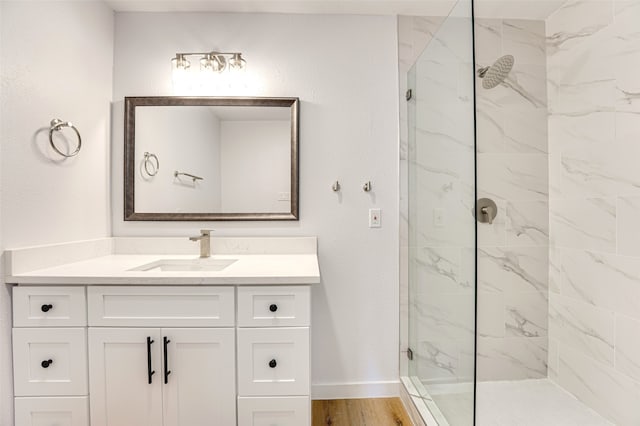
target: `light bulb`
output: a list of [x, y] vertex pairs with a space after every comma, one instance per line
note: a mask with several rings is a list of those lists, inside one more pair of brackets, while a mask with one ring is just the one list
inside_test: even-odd
[[241, 71], [245, 69], [246, 67], [246, 62], [242, 57], [240, 53], [234, 53], [232, 57], [229, 61], [229, 64], [230, 70], [237, 71]]
[[189, 68], [190, 67], [190, 63], [183, 54], [177, 54], [176, 57], [171, 60], [172, 64], [172, 68], [175, 70], [185, 70]]
[[213, 71], [213, 62], [212, 57], [209, 53], [200, 59], [200, 67], [201, 71]]

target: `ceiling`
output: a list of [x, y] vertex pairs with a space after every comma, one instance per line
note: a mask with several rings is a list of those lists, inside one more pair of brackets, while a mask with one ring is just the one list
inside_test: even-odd
[[115, 11], [196, 11], [229, 12], [282, 13], [327, 14], [354, 14], [387, 15], [403, 14], [408, 15], [421, 15], [425, 14], [438, 15], [448, 14], [456, 0], [415, 0], [411, 1], [401, 0], [105, 0]]
[[[104, 0], [117, 12], [133, 11], [154, 12], [196, 12], [241, 13], [286, 13], [319, 14], [401, 15], [432, 16], [447, 16], [457, 0], [416, 0], [412, 1], [400, 0]], [[543, 20], [568, 0], [475, 0], [476, 16], [484, 18], [511, 18]]]

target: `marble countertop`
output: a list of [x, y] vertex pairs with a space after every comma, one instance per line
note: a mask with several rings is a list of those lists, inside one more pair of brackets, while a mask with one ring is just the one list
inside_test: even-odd
[[78, 243], [78, 246], [50, 246], [8, 251], [6, 264], [7, 270], [6, 282], [16, 284], [33, 284], [118, 285], [209, 285], [312, 284], [320, 282], [320, 274], [315, 246], [307, 241], [306, 247], [313, 247], [313, 250], [281, 247], [273, 252], [248, 249], [244, 246], [235, 244], [239, 249], [213, 254], [210, 259], [235, 259], [236, 261], [219, 271], [189, 271], [131, 270], [153, 262], [165, 259], [198, 259], [198, 255], [180, 253], [174, 254], [167, 249], [151, 254], [140, 254], [132, 250], [120, 250], [133, 253], [118, 253], [115, 244], [93, 241]]

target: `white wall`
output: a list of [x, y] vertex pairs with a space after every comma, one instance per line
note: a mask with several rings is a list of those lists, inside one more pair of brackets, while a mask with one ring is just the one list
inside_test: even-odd
[[[220, 174], [220, 119], [207, 107], [155, 107], [136, 107], [135, 186], [136, 201], [134, 211], [143, 213], [156, 212], [172, 213], [186, 211], [200, 213], [220, 211], [221, 201]], [[150, 152], [157, 156], [160, 165], [155, 176], [149, 176], [143, 166], [145, 152]], [[192, 174], [204, 178], [195, 182], [187, 176], [174, 177], [175, 171]], [[152, 173], [156, 163], [152, 158], [149, 169]], [[189, 206], [189, 210], [183, 210], [184, 206]], [[177, 121], [181, 126], [176, 126]]]
[[[0, 341], [1, 345], [0, 354], [0, 414], [0, 425], [9, 426], [13, 418], [13, 389], [12, 374], [11, 347], [11, 325], [10, 288], [2, 283], [0, 286]], [[2, 30], [2, 25], [4, 13], [4, 9], [0, 4], [0, 96], [2, 93], [2, 73], [5, 60], [2, 54], [2, 49], [6, 35]], [[4, 277], [4, 261], [3, 256], [0, 259], [0, 277]], [[0, 174], [2, 169], [2, 135], [0, 132]], [[0, 226], [0, 251], [4, 246], [2, 232], [2, 226]], [[0, 129], [4, 128], [5, 121], [0, 110]], [[0, 198], [1, 200], [3, 184], [0, 179]], [[0, 206], [0, 225], [2, 222], [2, 210]], [[4, 282], [1, 278], [0, 282]]]
[[[11, 310], [11, 298], [10, 287], [3, 285], [5, 281], [0, 278], [0, 340], [1, 344], [0, 357], [0, 425], [9, 426], [13, 420], [13, 386], [12, 371], [11, 348], [11, 329], [12, 325]], [[4, 46], [6, 35], [1, 29], [4, 15], [4, 8], [0, 6], [0, 96], [2, 93], [2, 78], [5, 59], [2, 53], [2, 46]], [[4, 277], [4, 256], [0, 256], [0, 277]], [[0, 175], [2, 168], [2, 144], [4, 139], [0, 133]], [[0, 110], [0, 129], [3, 129], [6, 121]], [[4, 248], [2, 230], [2, 226], [0, 226], [0, 250]], [[0, 179], [0, 200], [2, 196], [3, 185]], [[2, 222], [2, 210], [0, 206], [0, 225]]]
[[279, 193], [290, 193], [291, 183], [290, 165], [291, 161], [291, 125], [290, 120], [282, 121], [221, 121], [221, 178], [223, 211], [228, 213], [243, 212], [289, 212], [291, 204], [288, 200], [279, 200]]
[[[96, 2], [21, 2], [1, 1], [0, 6], [0, 115], [1, 119], [0, 134], [1, 204], [0, 249], [67, 241], [104, 237], [110, 235], [109, 201], [109, 130], [112, 77], [113, 13], [106, 5]], [[2, 285], [0, 300], [0, 426], [10, 426], [13, 422], [10, 339], [11, 324], [8, 289]], [[79, 128], [83, 138], [83, 149], [77, 157], [63, 161], [48, 146], [48, 125], [53, 118], [71, 121]]]
[[[7, 248], [108, 236], [110, 228], [109, 207], [109, 103], [111, 99], [113, 14], [106, 5], [96, 2], [2, 2], [3, 12], [2, 31], [5, 35], [3, 42], [2, 97], [0, 106], [5, 124], [2, 129], [3, 164], [1, 177], [4, 184], [2, 198], [4, 244]], [[49, 122], [55, 118], [73, 122], [80, 130], [83, 140], [82, 150], [77, 157], [64, 160], [49, 148], [48, 136]], [[70, 132], [70, 142], [75, 143], [74, 136]]]
[[[398, 381], [398, 176], [398, 124], [396, 26], [394, 17], [255, 14], [167, 14], [117, 13], [116, 18], [116, 38], [114, 80], [112, 198], [114, 236], [194, 235], [200, 227], [216, 228], [216, 235], [318, 235], [322, 282], [313, 291], [312, 378], [316, 395], [340, 396], [351, 388], [323, 388], [318, 385]], [[124, 222], [122, 201], [123, 97], [138, 95], [172, 95], [170, 60], [177, 52], [213, 49], [242, 51], [248, 63], [247, 88], [237, 94], [264, 96], [296, 96], [300, 98], [300, 222], [159, 223]], [[382, 208], [382, 229], [368, 229], [368, 210], [371, 206]], [[331, 185], [338, 178], [344, 190], [338, 194], [331, 192]], [[373, 192], [362, 192], [363, 182], [373, 181]], [[375, 388], [370, 387], [355, 393], [363, 396]]]

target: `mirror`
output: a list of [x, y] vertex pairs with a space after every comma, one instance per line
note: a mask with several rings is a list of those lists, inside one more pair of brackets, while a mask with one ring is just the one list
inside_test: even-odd
[[125, 135], [124, 174], [125, 194], [124, 219], [130, 221], [253, 220], [298, 220], [298, 130], [299, 98], [148, 97], [125, 97]]

